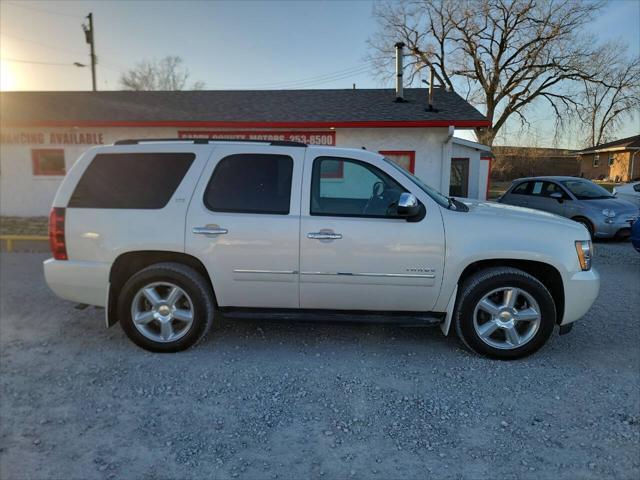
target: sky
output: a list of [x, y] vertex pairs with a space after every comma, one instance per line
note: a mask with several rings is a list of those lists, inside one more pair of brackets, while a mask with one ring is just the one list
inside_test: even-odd
[[[0, 90], [87, 90], [91, 88], [90, 69], [73, 66], [74, 62], [89, 64], [89, 51], [81, 26], [88, 12], [93, 12], [96, 50], [98, 58], [97, 81], [99, 90], [117, 90], [120, 73], [141, 60], [180, 55], [191, 73], [191, 80], [204, 81], [206, 89], [321, 88], [351, 88], [354, 83], [360, 88], [392, 87], [391, 80], [384, 82], [375, 78], [365, 58], [368, 51], [367, 40], [377, 29], [370, 1], [221, 1], [217, 2], [173, 1], [53, 1], [0, 0]], [[603, 40], [623, 39], [629, 43], [632, 52], [640, 53], [640, 0], [613, 0], [592, 23], [591, 28]], [[538, 146], [552, 146], [554, 128], [550, 113], [546, 108], [538, 107], [529, 112]], [[505, 140], [509, 143], [532, 143], [531, 132], [520, 133], [518, 123], [511, 122]], [[623, 128], [620, 137], [637, 133], [640, 128], [640, 119], [636, 117]], [[563, 143], [572, 143], [571, 138], [564, 138]]]

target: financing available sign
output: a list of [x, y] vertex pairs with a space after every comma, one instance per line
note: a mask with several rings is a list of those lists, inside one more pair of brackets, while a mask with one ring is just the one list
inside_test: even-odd
[[100, 145], [104, 144], [103, 133], [94, 131], [82, 132], [72, 131], [72, 132], [42, 131], [10, 131], [6, 132], [0, 132], [0, 143], [11, 145]]
[[226, 131], [222, 130], [208, 131], [184, 131], [178, 131], [178, 138], [185, 138], [225, 139], [248, 140], [277, 141], [291, 141], [300, 142], [308, 144], [334, 146], [335, 144], [335, 131], [284, 131], [280, 130], [260, 131], [254, 131], [250, 130], [244, 131]]

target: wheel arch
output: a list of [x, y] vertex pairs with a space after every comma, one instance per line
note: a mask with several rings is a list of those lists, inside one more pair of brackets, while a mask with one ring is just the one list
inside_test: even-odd
[[203, 263], [197, 258], [191, 255], [185, 253], [168, 251], [146, 250], [140, 251], [132, 251], [124, 253], [117, 257], [112, 264], [109, 275], [109, 287], [107, 317], [107, 326], [111, 326], [118, 322], [116, 314], [117, 309], [116, 306], [118, 295], [122, 286], [135, 273], [149, 266], [157, 263], [170, 262], [179, 263], [190, 267], [202, 275], [205, 280], [208, 284], [213, 295], [214, 303], [217, 309], [217, 303], [215, 293], [211, 279]]
[[589, 226], [590, 224], [590, 228], [588, 228], [590, 234], [593, 235], [595, 232], [595, 225], [593, 221], [591, 219], [584, 215], [574, 215], [571, 219], [571, 220], [582, 223], [582, 221], [585, 221]]
[[552, 265], [540, 261], [517, 259], [486, 259], [473, 262], [465, 267], [460, 276], [459, 285], [467, 278], [477, 272], [484, 269], [494, 267], [510, 267], [519, 269], [531, 275], [543, 284], [549, 291], [554, 301], [556, 308], [556, 324], [560, 324], [564, 315], [565, 301], [564, 287], [562, 277], [559, 271]]

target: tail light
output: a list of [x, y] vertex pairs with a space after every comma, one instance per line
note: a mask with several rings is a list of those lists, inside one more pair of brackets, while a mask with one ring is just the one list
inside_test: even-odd
[[65, 208], [53, 207], [50, 213], [49, 222], [49, 236], [50, 248], [54, 258], [58, 260], [68, 260], [65, 241]]

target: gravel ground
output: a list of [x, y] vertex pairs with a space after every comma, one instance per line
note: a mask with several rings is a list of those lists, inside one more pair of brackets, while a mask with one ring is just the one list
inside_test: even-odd
[[227, 321], [198, 348], [176, 355], [154, 355], [139, 349], [126, 339], [119, 326], [105, 330], [101, 309], [78, 310], [49, 292], [42, 277], [40, 254], [0, 254], [0, 374], [0, 475], [1, 479], [218, 478], [473, 478], [636, 479], [640, 477], [640, 295], [640, 257], [627, 242], [597, 244], [595, 265], [603, 276], [602, 294], [592, 309], [568, 336], [555, 336], [543, 350], [527, 360], [507, 363], [483, 359], [463, 351], [455, 339], [442, 337], [438, 329], [378, 326]]

